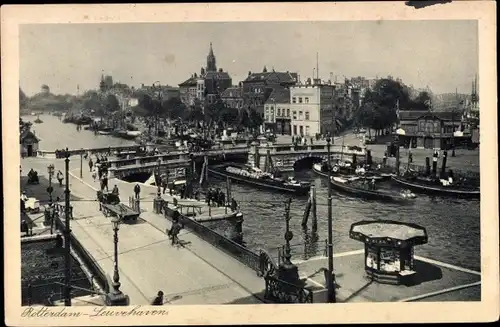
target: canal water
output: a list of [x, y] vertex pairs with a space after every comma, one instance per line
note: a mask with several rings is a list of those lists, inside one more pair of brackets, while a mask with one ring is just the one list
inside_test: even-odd
[[[349, 229], [351, 224], [363, 220], [392, 220], [419, 224], [427, 229], [429, 239], [428, 244], [415, 247], [416, 254], [476, 270], [480, 270], [480, 200], [468, 200], [434, 197], [419, 195], [415, 201], [406, 205], [367, 201], [333, 192], [333, 208], [334, 252], [341, 252], [364, 248], [362, 244], [349, 238]], [[244, 216], [243, 231], [245, 245], [254, 250], [262, 248], [275, 255], [277, 247], [284, 244], [285, 218], [285, 202], [290, 196], [278, 193], [259, 190], [249, 186], [233, 183], [231, 187], [233, 196], [238, 203]], [[318, 232], [316, 236], [311, 235], [311, 216], [309, 220], [309, 230], [303, 230], [301, 223], [308, 197], [292, 196], [290, 228], [294, 235], [291, 242], [294, 253], [322, 254], [327, 236], [327, 184], [325, 179], [316, 175], [310, 170], [303, 170], [294, 173], [297, 178], [310, 180], [317, 188], [317, 202]], [[107, 146], [131, 144], [134, 142], [108, 136], [96, 136], [90, 131], [77, 132], [74, 124], [63, 124], [57, 117], [42, 115], [43, 124], [33, 124], [37, 136], [41, 138], [40, 149], [51, 150], [58, 148], [103, 147]], [[226, 189], [226, 181], [210, 178], [210, 186]], [[36, 117], [22, 117], [31, 121]]]

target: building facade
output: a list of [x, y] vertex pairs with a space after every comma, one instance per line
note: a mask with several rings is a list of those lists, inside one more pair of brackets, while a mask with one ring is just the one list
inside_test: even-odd
[[284, 87], [289, 87], [296, 84], [298, 80], [298, 76], [296, 73], [284, 72], [278, 72], [274, 71], [268, 72], [266, 66], [261, 73], [255, 73], [249, 72], [247, 78], [242, 82], [243, 88], [243, 106], [248, 110], [253, 109], [264, 116], [264, 105], [267, 100], [275, 88]]
[[290, 89], [283, 87], [275, 87], [265, 103], [264, 112], [264, 126], [266, 130], [270, 130], [277, 134], [286, 135], [292, 135], [290, 101]]
[[314, 136], [317, 134], [332, 134], [336, 131], [335, 114], [336, 109], [334, 104], [335, 90], [334, 85], [324, 84], [319, 81], [315, 81], [315, 83], [311, 83], [301, 84], [290, 87], [290, 101], [291, 123], [291, 135], [298, 136]]
[[220, 98], [222, 93], [228, 88], [232, 86], [232, 80], [229, 74], [221, 68], [217, 69], [216, 58], [213, 51], [212, 43], [211, 42], [208, 57], [207, 55], [206, 67], [200, 69], [200, 74], [195, 73], [188, 79], [179, 85], [180, 91], [180, 98], [183, 103], [188, 106], [194, 106], [195, 102], [199, 102], [204, 106], [214, 103]]
[[241, 82], [238, 86], [234, 86], [230, 87], [223, 91], [221, 95], [221, 99], [225, 104], [228, 108], [232, 108], [238, 110], [238, 111], [242, 109], [243, 107], [243, 93], [242, 86]]
[[445, 112], [417, 111], [400, 111], [400, 128], [404, 131], [404, 135], [400, 136], [400, 142], [405, 145], [418, 148], [435, 149], [449, 149], [453, 143], [457, 144], [464, 138], [470, 137], [470, 135], [465, 135], [455, 132], [462, 131], [462, 113], [458, 110]]

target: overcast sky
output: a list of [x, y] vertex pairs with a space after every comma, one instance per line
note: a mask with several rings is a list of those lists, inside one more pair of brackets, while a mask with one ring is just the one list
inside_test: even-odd
[[478, 70], [478, 34], [477, 21], [356, 21], [349, 22], [182, 23], [145, 24], [69, 24], [23, 25], [20, 29], [20, 85], [27, 95], [31, 95], [39, 92], [41, 84], [48, 84], [53, 94], [67, 93], [76, 94], [77, 84], [81, 85], [80, 91], [97, 88], [101, 73], [112, 75], [114, 80], [131, 85], [150, 84], [156, 81], [175, 86], [205, 65], [210, 42], [212, 42], [217, 61], [217, 66], [229, 72], [235, 84], [244, 79], [249, 71], [260, 72], [265, 64], [270, 69], [298, 72], [302, 81], [311, 76], [316, 65], [316, 52], [319, 52], [319, 71], [321, 79], [328, 80], [331, 71], [339, 80], [346, 76], [384, 77], [388, 75], [401, 78], [406, 84], [421, 88], [429, 86], [434, 93], [456, 92], [470, 93], [471, 83]]

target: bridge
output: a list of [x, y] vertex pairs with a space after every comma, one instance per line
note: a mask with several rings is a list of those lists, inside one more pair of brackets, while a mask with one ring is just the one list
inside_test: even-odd
[[[271, 163], [277, 169], [283, 171], [293, 170], [295, 165], [302, 160], [309, 160], [315, 162], [327, 159], [328, 151], [326, 143], [302, 145], [286, 144], [277, 144], [262, 142], [254, 142], [248, 147], [243, 145], [235, 146], [224, 145], [212, 150], [193, 152], [183, 150], [164, 153], [158, 155], [109, 160], [109, 176], [120, 178], [131, 174], [147, 172], [151, 173], [157, 169], [164, 171], [168, 170], [176, 176], [194, 162], [199, 163], [203, 161], [206, 156], [208, 161], [230, 161], [243, 159], [262, 169]], [[88, 152], [95, 153], [138, 152], [142, 146], [138, 145], [109, 147], [73, 149], [67, 151], [72, 155], [82, 155]], [[354, 153], [359, 157], [365, 157], [365, 149], [336, 145], [331, 145], [330, 151], [333, 158], [337, 158], [342, 155], [351, 157]], [[44, 156], [56, 155], [56, 151], [39, 151], [39, 155]]]
[[[249, 150], [248, 161], [261, 169], [263, 169], [272, 162], [274, 167], [279, 170], [284, 171], [293, 170], [295, 165], [302, 160], [309, 160], [317, 162], [328, 158], [328, 151], [326, 143], [322, 144], [297, 145], [289, 144], [272, 144], [268, 144], [252, 145]], [[330, 145], [330, 153], [332, 158], [338, 158], [341, 156], [350, 157], [354, 154], [359, 157], [364, 157], [366, 153], [365, 149], [357, 148], [348, 146], [334, 145]]]

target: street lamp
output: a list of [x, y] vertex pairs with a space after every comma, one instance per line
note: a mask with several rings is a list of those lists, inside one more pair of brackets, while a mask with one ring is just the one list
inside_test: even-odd
[[[158, 89], [158, 93], [157, 95], [159, 103], [155, 111], [156, 113], [155, 126], [156, 132], [157, 137], [159, 133], [159, 127], [158, 123], [160, 111], [160, 109], [162, 105], [161, 86], [159, 81], [155, 81], [152, 85], [152, 86], [154, 90]], [[158, 84], [158, 86], [154, 85], [157, 84]]]
[[53, 164], [50, 164], [47, 169], [48, 169], [49, 181], [49, 185], [47, 189], [47, 191], [49, 194], [49, 205], [51, 205], [53, 201], [52, 198], [53, 187], [52, 186], [52, 178], [54, 174], [55, 168]]
[[161, 198], [161, 180], [160, 171], [161, 161], [162, 163], [161, 158], [158, 158], [157, 163], [158, 163], [157, 170], [157, 197], [160, 198]]
[[113, 217], [112, 222], [113, 229], [114, 233], [114, 264], [113, 285], [112, 283], [113, 290], [109, 292], [106, 296], [106, 304], [112, 306], [125, 306], [129, 304], [129, 297], [121, 292], [119, 289], [121, 285], [119, 281], [118, 260], [118, 232], [119, 228], [120, 218], [116, 217]]
[[327, 281], [328, 295], [327, 299], [328, 303], [336, 303], [335, 284], [335, 280], [333, 268], [333, 242], [332, 203], [331, 175], [331, 138], [329, 134], [326, 139], [327, 143], [328, 167], [328, 204], [327, 202], [328, 210], [328, 270]]

